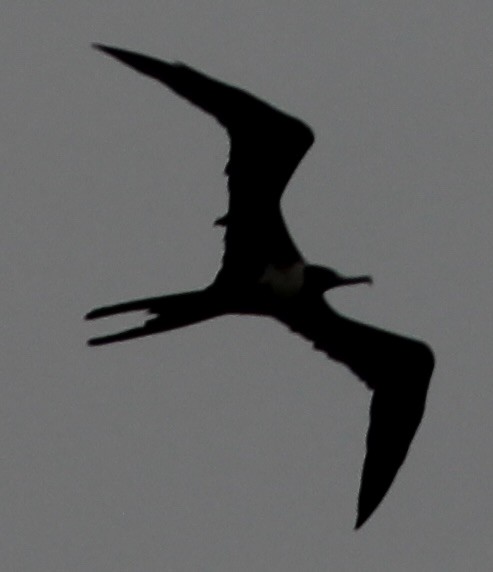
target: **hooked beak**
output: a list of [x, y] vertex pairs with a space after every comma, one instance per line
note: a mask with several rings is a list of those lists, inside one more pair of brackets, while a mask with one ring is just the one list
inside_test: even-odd
[[348, 278], [342, 277], [339, 285], [342, 286], [360, 284], [366, 283], [367, 284], [373, 284], [373, 280], [372, 277], [367, 275], [367, 276], [350, 277]]

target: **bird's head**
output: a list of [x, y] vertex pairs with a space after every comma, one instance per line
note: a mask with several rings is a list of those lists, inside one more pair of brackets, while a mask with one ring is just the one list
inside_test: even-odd
[[371, 276], [343, 277], [330, 268], [315, 265], [307, 265], [305, 268], [305, 282], [304, 286], [306, 290], [313, 293], [322, 294], [326, 291], [336, 287], [367, 283], [371, 285], [373, 282]]

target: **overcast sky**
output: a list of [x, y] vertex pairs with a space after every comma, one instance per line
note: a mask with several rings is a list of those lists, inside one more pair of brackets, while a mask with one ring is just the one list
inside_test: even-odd
[[[308, 571], [488, 572], [493, 567], [492, 354], [492, 268], [493, 4], [485, 1], [398, 1], [178, 0], [6, 2], [0, 20], [2, 202], [0, 212], [2, 323], [0, 331], [0, 543], [2, 570], [27, 572]], [[438, 357], [425, 417], [403, 469], [381, 507], [359, 532], [353, 530], [370, 395], [352, 374], [270, 320], [230, 317], [160, 336], [104, 348], [87, 348], [86, 338], [139, 322], [140, 316], [98, 324], [85, 323], [81, 317], [93, 307], [127, 299], [200, 288], [212, 279], [220, 262], [222, 233], [211, 223], [227, 209], [226, 181], [222, 175], [228, 148], [226, 135], [215, 122], [160, 86], [90, 48], [90, 42], [102, 42], [185, 63], [247, 89], [309, 123], [317, 141], [292, 180], [282, 204], [289, 227], [306, 258], [350, 274], [372, 273], [375, 284], [332, 293], [329, 301], [346, 315], [428, 341]]]

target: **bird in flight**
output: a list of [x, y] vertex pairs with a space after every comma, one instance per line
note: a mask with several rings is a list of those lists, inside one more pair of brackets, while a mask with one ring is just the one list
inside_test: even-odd
[[93, 46], [140, 72], [153, 78], [215, 118], [226, 130], [230, 139], [230, 155], [224, 172], [228, 179], [229, 211], [214, 223], [225, 228], [225, 249], [221, 267], [210, 285], [204, 289], [131, 301], [94, 309], [85, 316], [90, 320], [136, 311], [147, 311], [150, 316], [143, 325], [118, 333], [90, 339], [88, 345], [97, 346], [152, 335], [229, 314], [266, 316], [276, 319], [313, 344], [314, 348], [346, 366], [372, 391], [369, 426], [366, 439], [366, 452], [361, 479], [355, 528], [361, 527], [383, 500], [405, 458], [423, 416], [429, 384], [434, 367], [434, 355], [429, 346], [423, 342], [351, 320], [339, 314], [324, 300], [324, 292], [336, 287], [371, 282], [370, 276], [344, 277], [329, 268], [308, 263], [301, 254], [288, 232], [280, 208], [282, 193], [296, 168], [314, 141], [313, 132], [307, 125], [241, 89], [225, 84], [181, 63], [169, 63], [127, 50], [97, 44]]

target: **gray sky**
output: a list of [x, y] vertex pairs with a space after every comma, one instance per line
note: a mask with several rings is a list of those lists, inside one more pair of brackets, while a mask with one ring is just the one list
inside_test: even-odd
[[[493, 5], [485, 1], [240, 1], [65, 1], [4, 3], [0, 23], [2, 200], [0, 233], [3, 275], [0, 382], [0, 546], [3, 570], [84, 572], [217, 571], [490, 571], [493, 563], [492, 466], [491, 307], [493, 69], [492, 50]], [[380, 509], [359, 533], [353, 530], [370, 395], [351, 374], [270, 320], [227, 318], [162, 336], [100, 349], [86, 348], [87, 337], [122, 327], [129, 320], [87, 325], [81, 315], [96, 306], [131, 298], [202, 287], [213, 277], [221, 257], [221, 232], [211, 224], [227, 208], [224, 177], [227, 137], [214, 122], [158, 85], [89, 48], [95, 40], [186, 63], [249, 90], [311, 124], [318, 140], [291, 182], [282, 206], [294, 237], [309, 260], [327, 264], [345, 273], [372, 273], [376, 285], [332, 293], [330, 300], [344, 314], [429, 341], [438, 356], [425, 418], [406, 463]]]

